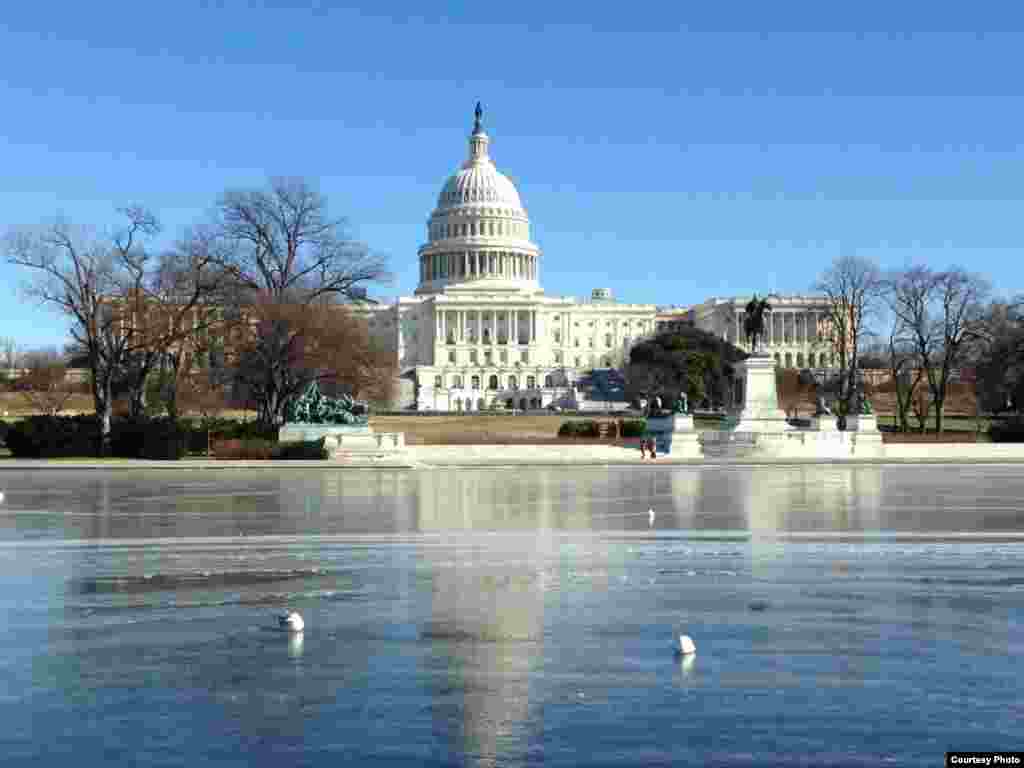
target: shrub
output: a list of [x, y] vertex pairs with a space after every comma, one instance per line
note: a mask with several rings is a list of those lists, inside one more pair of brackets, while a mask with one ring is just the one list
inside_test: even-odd
[[326, 441], [322, 438], [314, 441], [300, 441], [279, 443], [273, 450], [272, 459], [327, 459], [329, 455], [324, 443]]
[[38, 458], [92, 456], [96, 455], [98, 447], [99, 431], [95, 416], [29, 416], [10, 426], [6, 436], [6, 443], [13, 456], [20, 458]]
[[1003, 421], [993, 421], [989, 428], [989, 436], [992, 442], [1024, 442], [1024, 417], [1017, 416], [1017, 417]]
[[268, 440], [254, 439], [248, 440], [232, 439], [214, 441], [211, 446], [211, 451], [216, 459], [253, 459], [257, 460], [270, 459], [273, 453], [274, 443]]
[[598, 422], [591, 420], [581, 420], [579, 421], [566, 421], [560, 428], [558, 432], [558, 437], [599, 437], [599, 427]]
[[623, 420], [620, 436], [624, 438], [641, 437], [646, 433], [646, 420], [642, 419], [635, 419], [631, 420]]

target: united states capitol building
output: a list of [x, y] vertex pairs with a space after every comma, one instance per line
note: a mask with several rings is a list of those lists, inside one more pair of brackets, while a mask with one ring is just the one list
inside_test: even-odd
[[[743, 348], [742, 314], [747, 298], [712, 301], [684, 311], [615, 301], [609, 288], [594, 288], [589, 299], [545, 295], [541, 287], [542, 251], [531, 239], [529, 218], [513, 181], [498, 171], [490, 156], [490, 139], [483, 129], [479, 105], [464, 164], [445, 182], [427, 224], [427, 242], [418, 248], [419, 282], [413, 296], [401, 297], [391, 305], [360, 304], [358, 311], [367, 318], [372, 336], [396, 354], [402, 383], [397, 405], [425, 410], [474, 411], [498, 405], [525, 409], [559, 405], [577, 407], [579, 395], [576, 384], [582, 373], [595, 369], [622, 367], [632, 346], [670, 323], [683, 322], [708, 330]], [[781, 365], [794, 367], [825, 360], [820, 321], [811, 314], [825, 306], [820, 297], [783, 297], [777, 300], [788, 309], [776, 335], [768, 335], [769, 352], [775, 352]]]

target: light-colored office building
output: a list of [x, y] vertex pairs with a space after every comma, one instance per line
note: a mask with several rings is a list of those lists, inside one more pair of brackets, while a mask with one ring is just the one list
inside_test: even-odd
[[[767, 315], [763, 351], [771, 354], [781, 368], [831, 368], [837, 366], [837, 359], [829, 331], [828, 299], [824, 296], [802, 295], [779, 296], [767, 295], [771, 310]], [[711, 298], [691, 309], [692, 323], [696, 327], [714, 334], [745, 351], [750, 351], [744, 331], [745, 308], [752, 296], [725, 298]]]

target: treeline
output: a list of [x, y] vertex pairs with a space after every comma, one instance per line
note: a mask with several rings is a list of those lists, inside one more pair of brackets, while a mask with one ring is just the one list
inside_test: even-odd
[[[785, 384], [788, 400], [813, 403], [820, 390], [836, 398], [840, 413], [852, 412], [858, 397], [867, 395], [861, 371], [865, 366], [888, 370], [899, 429], [910, 430], [912, 415], [919, 430], [933, 417], [938, 431], [943, 430], [943, 415], [961, 369], [976, 371], [975, 395], [977, 413], [1018, 412], [1024, 395], [1024, 298], [995, 297], [988, 279], [956, 266], [940, 270], [920, 265], [886, 271], [870, 258], [848, 255], [835, 259], [811, 288], [826, 299], [826, 320], [818, 330], [822, 340], [835, 353], [839, 368], [826, 380], [818, 383], [806, 376]], [[748, 354], [723, 339], [694, 327], [662, 333], [633, 347], [626, 370], [628, 396], [639, 397], [686, 392], [692, 407], [725, 406], [733, 401], [734, 365]]]
[[[389, 280], [383, 258], [347, 235], [345, 221], [329, 215], [326, 198], [304, 179], [272, 179], [265, 188], [226, 191], [208, 217], [180, 235], [169, 248], [153, 246], [162, 229], [156, 214], [139, 205], [121, 209], [122, 226], [105, 235], [59, 218], [41, 226], [15, 228], [3, 238], [6, 261], [23, 269], [27, 278], [26, 297], [44, 303], [69, 319], [71, 340], [66, 351], [74, 362], [89, 370], [88, 385], [96, 416], [101, 454], [109, 452], [115, 398], [126, 397], [131, 418], [140, 419], [158, 409], [175, 422], [185, 406], [208, 417], [232, 402], [253, 406], [263, 427], [272, 428], [283, 422], [286, 405], [315, 379], [328, 391], [342, 391], [370, 401], [388, 400], [396, 366], [391, 351], [374, 346], [366, 322], [351, 311], [352, 302], [365, 296], [365, 285]], [[65, 361], [53, 361], [47, 374], [41, 362], [31, 371], [34, 396], [45, 397], [41, 410], [59, 411], [62, 380], [55, 368]]]

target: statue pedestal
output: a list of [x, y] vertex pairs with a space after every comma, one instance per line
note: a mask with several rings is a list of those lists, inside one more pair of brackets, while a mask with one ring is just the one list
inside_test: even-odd
[[312, 441], [323, 438], [325, 447], [334, 460], [385, 458], [401, 456], [405, 450], [404, 433], [376, 433], [367, 425], [346, 425], [287, 423], [279, 429], [279, 442]]
[[787, 423], [785, 413], [779, 406], [775, 373], [776, 363], [773, 358], [765, 354], [755, 354], [737, 365], [737, 369], [746, 375], [743, 390], [745, 395], [743, 408], [739, 414], [735, 432], [779, 432], [793, 430], [792, 426]]
[[869, 433], [879, 433], [876, 414], [858, 414], [856, 415], [848, 415], [846, 419], [846, 431], [852, 432]]
[[838, 431], [837, 419], [834, 414], [823, 414], [819, 416], [812, 416], [810, 420], [810, 429], [815, 431], [826, 432], [834, 432]]

